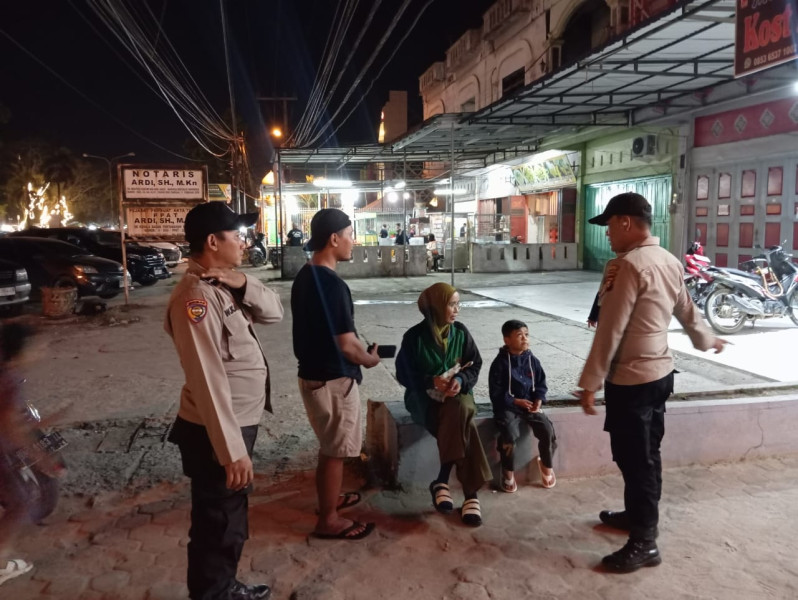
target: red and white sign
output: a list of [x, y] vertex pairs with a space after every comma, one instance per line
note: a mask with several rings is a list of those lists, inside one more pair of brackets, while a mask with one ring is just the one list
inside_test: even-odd
[[796, 43], [798, 39], [798, 12], [796, 0], [737, 0], [736, 15], [735, 58], [735, 77], [741, 77], [792, 60], [796, 58]]

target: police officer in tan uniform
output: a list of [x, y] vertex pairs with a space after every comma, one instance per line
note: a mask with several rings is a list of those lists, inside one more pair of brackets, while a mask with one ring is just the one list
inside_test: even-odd
[[187, 272], [171, 295], [165, 322], [165, 330], [173, 339], [187, 380], [181, 391], [180, 406], [169, 440], [179, 446], [185, 475], [191, 479], [192, 506], [187, 579], [190, 599], [226, 599], [244, 600], [269, 598], [270, 590], [267, 585], [245, 585], [236, 579], [237, 566], [248, 531], [248, 498], [254, 475], [251, 459], [259, 422], [265, 408], [271, 412], [268, 365], [252, 324], [276, 323], [282, 319], [283, 310], [279, 297], [259, 281], [236, 270], [240, 266], [244, 244], [238, 229], [255, 224], [258, 213], [238, 215], [222, 202], [209, 202], [195, 207], [186, 215], [184, 229], [192, 252]]
[[606, 524], [630, 532], [629, 540], [622, 549], [603, 558], [603, 564], [609, 571], [630, 572], [642, 567], [659, 565], [661, 559], [655, 540], [658, 533], [658, 504], [661, 493], [661, 468], [660, 445], [664, 432], [665, 401], [673, 391], [674, 362], [666, 339], [672, 315], [676, 317], [697, 349], [721, 351], [726, 342], [715, 337], [704, 324], [683, 283], [683, 267], [677, 259], [659, 245], [659, 239], [650, 235], [651, 208], [647, 200], [639, 194], [629, 192], [612, 197], [602, 214], [588, 220], [593, 224], [606, 226], [611, 247], [618, 257], [607, 263], [599, 293], [600, 314], [594, 341], [579, 381], [581, 404], [586, 414], [595, 414], [594, 393], [604, 385], [606, 409], [604, 430], [609, 432], [613, 457], [624, 478], [624, 511], [602, 511], [598, 517]]

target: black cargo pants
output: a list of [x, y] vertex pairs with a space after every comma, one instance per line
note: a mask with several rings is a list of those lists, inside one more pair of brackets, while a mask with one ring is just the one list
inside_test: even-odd
[[605, 382], [606, 419], [604, 428], [610, 435], [612, 455], [622, 474], [624, 481], [624, 496], [625, 510], [631, 523], [630, 538], [634, 540], [653, 541], [658, 522], [658, 503], [661, 497], [662, 481], [662, 470], [660, 446], [664, 433], [665, 402], [672, 392], [674, 377], [672, 373], [661, 379], [644, 384], [625, 386]]
[[[184, 474], [191, 479], [191, 526], [189, 531], [187, 584], [191, 600], [214, 600], [227, 598], [228, 592], [235, 580], [238, 564], [245, 541], [248, 537], [248, 496], [252, 485], [238, 491], [229, 490], [226, 486], [226, 472], [216, 459], [205, 427], [189, 422], [177, 417], [168, 440], [178, 445], [181, 453]], [[253, 448], [257, 435], [257, 425], [240, 428], [248, 453], [252, 457]]]

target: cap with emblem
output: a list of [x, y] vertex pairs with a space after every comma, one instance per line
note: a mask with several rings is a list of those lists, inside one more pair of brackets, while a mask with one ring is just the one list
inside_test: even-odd
[[628, 216], [644, 218], [650, 225], [652, 216], [651, 207], [646, 198], [639, 194], [631, 192], [627, 192], [612, 197], [602, 213], [588, 220], [589, 223], [605, 226], [613, 215]]
[[331, 235], [351, 225], [351, 221], [347, 215], [339, 209], [333, 208], [327, 208], [318, 211], [313, 217], [310, 224], [311, 232], [311, 236], [306, 245], [307, 249], [313, 251], [317, 251], [323, 249], [326, 245]]
[[256, 223], [260, 213], [255, 212], [237, 215], [225, 202], [212, 201], [195, 206], [187, 213], [184, 223], [185, 240], [189, 242], [204, 240], [207, 236], [216, 232], [238, 230], [242, 227], [250, 227]]

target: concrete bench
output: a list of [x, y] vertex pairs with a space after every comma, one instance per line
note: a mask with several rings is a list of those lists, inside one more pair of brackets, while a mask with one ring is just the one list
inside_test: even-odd
[[[798, 453], [798, 436], [794, 436], [794, 423], [798, 422], [798, 398], [794, 393], [781, 396], [669, 401], [666, 414], [666, 432], [662, 448], [663, 466], [670, 467], [730, 461]], [[388, 487], [425, 487], [436, 477], [439, 467], [436, 440], [421, 427], [413, 423], [402, 401], [384, 402], [368, 401], [366, 448], [372, 473]], [[608, 434], [603, 431], [604, 407], [598, 406], [599, 416], [585, 416], [580, 407], [555, 405], [546, 409], [557, 433], [558, 449], [554, 458], [554, 470], [558, 477], [602, 475], [618, 471], [612, 460]], [[519, 481], [540, 481], [536, 465], [530, 460], [537, 455], [537, 441], [526, 426], [516, 449], [516, 474]], [[496, 448], [496, 433], [490, 405], [478, 404], [477, 426], [497, 483], [500, 475], [499, 457]]]

